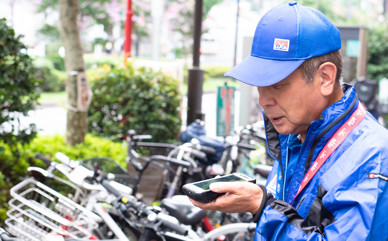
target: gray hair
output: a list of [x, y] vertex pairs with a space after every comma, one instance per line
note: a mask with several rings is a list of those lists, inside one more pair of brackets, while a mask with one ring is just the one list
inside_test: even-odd
[[306, 82], [308, 83], [312, 82], [313, 79], [316, 72], [321, 65], [326, 62], [330, 62], [334, 64], [337, 68], [336, 81], [337, 84], [340, 84], [343, 66], [343, 62], [342, 57], [340, 50], [338, 50], [324, 55], [313, 57], [309, 59], [306, 60], [299, 68], [304, 74], [306, 78]]

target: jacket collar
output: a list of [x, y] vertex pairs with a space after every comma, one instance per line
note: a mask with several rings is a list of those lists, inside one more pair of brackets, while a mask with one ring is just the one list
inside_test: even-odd
[[[357, 101], [358, 99], [354, 87], [348, 84], [343, 84], [344, 96], [342, 99], [328, 107], [321, 113], [321, 118], [312, 122], [308, 130], [303, 146], [311, 146], [306, 162], [307, 169], [310, 166], [317, 144], [322, 141], [325, 143], [334, 133], [347, 119], [358, 105]], [[281, 150], [280, 146], [286, 141], [288, 135], [279, 134], [266, 116], [264, 112], [263, 113], [264, 120], [267, 142], [267, 149], [272, 158], [281, 162]]]

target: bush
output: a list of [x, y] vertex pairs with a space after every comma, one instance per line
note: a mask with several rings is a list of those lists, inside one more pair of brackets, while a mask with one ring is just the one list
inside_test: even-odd
[[178, 80], [169, 77], [159, 72], [158, 73], [146, 68], [142, 68], [134, 69], [130, 63], [127, 67], [112, 69], [106, 66], [105, 68], [95, 72], [94, 76], [89, 77], [93, 94], [92, 100], [88, 114], [88, 128], [91, 133], [99, 136], [110, 137], [125, 134], [129, 129], [133, 129], [140, 133], [153, 135], [153, 141], [166, 142], [175, 142], [181, 126], [181, 122], [179, 109], [181, 101], [181, 97]]
[[368, 43], [369, 47], [368, 52], [369, 50], [368, 69], [368, 78], [373, 79], [378, 81], [383, 78], [388, 76], [388, 34], [386, 30], [388, 28], [385, 26], [381, 26], [379, 27], [373, 28], [369, 30], [369, 39]]
[[39, 97], [38, 86], [38, 82], [33, 75], [33, 67], [32, 60], [27, 54], [26, 46], [21, 42], [21, 36], [15, 36], [14, 30], [8, 27], [5, 19], [0, 19], [0, 110], [0, 139], [11, 146], [16, 155], [17, 148], [19, 143], [23, 144], [27, 143], [33, 139], [37, 133], [35, 124], [24, 126], [20, 124], [22, 116], [26, 116], [29, 111], [34, 109]]
[[40, 79], [41, 83], [39, 86], [40, 90], [44, 92], [59, 92], [65, 90], [66, 72], [63, 70], [56, 69], [54, 63], [51, 58], [45, 57], [39, 57], [35, 58], [33, 63], [35, 68], [34, 74], [35, 78]]
[[111, 66], [109, 67], [113, 68], [117, 65], [123, 62], [123, 60], [124, 59], [113, 56], [106, 56], [102, 58], [100, 57], [95, 57], [92, 55], [85, 55], [84, 59], [85, 61], [85, 65], [87, 70], [93, 69], [106, 65]]
[[205, 79], [218, 78], [227, 78], [223, 75], [232, 68], [231, 67], [225, 66], [208, 66], [210, 67], [205, 67], [204, 70], [205, 73], [204, 76]]
[[0, 161], [2, 164], [0, 167], [0, 220], [1, 224], [5, 220], [8, 207], [6, 202], [10, 199], [9, 192], [10, 188], [15, 185], [28, 175], [27, 170], [28, 166], [34, 166], [47, 167], [39, 160], [34, 158], [35, 153], [41, 153], [53, 159], [56, 152], [61, 152], [76, 160], [84, 158], [101, 157], [109, 157], [117, 161], [125, 167], [126, 150], [121, 143], [117, 143], [87, 134], [85, 137], [85, 142], [76, 146], [66, 145], [64, 140], [64, 136], [39, 136], [33, 140], [30, 144], [25, 146], [24, 150], [20, 152], [19, 156], [13, 155], [11, 150], [7, 144], [0, 142], [0, 145], [4, 145], [4, 150], [0, 154]]
[[65, 61], [63, 57], [62, 57], [58, 54], [53, 54], [55, 55], [50, 55], [46, 57], [53, 65], [54, 68], [60, 71], [66, 71], [65, 66]]
[[65, 72], [62, 72], [52, 68], [46, 67], [42, 67], [38, 68], [35, 68], [34, 74], [36, 79], [40, 79], [42, 83], [38, 86], [42, 92], [60, 92], [65, 90], [65, 86], [66, 74]]

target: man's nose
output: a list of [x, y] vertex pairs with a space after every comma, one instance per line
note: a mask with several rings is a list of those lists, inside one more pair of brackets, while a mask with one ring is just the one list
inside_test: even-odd
[[275, 100], [268, 89], [268, 87], [257, 87], [259, 94], [259, 105], [263, 107], [269, 106], [273, 106], [275, 104]]

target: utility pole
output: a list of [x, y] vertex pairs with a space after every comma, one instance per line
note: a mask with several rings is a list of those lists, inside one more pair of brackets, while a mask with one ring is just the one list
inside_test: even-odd
[[196, 0], [195, 3], [194, 33], [193, 54], [193, 67], [188, 70], [188, 96], [187, 125], [193, 122], [197, 119], [202, 119], [203, 114], [201, 109], [202, 101], [202, 90], [204, 71], [200, 67], [200, 46], [201, 34], [202, 22], [203, 4], [203, 0]]
[[126, 63], [128, 58], [131, 57], [131, 48], [132, 40], [131, 42], [132, 28], [132, 18], [133, 14], [132, 9], [132, 0], [127, 0], [127, 8], [125, 26], [125, 31], [124, 50], [124, 63]]

